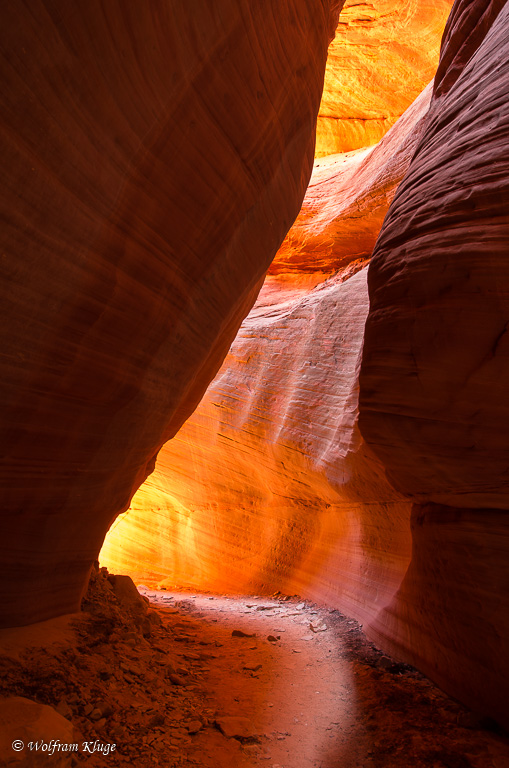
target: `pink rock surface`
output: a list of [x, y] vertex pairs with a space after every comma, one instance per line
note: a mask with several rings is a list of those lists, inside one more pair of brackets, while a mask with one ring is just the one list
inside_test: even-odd
[[2, 354], [1, 401], [4, 408], [0, 540], [2, 571], [0, 598], [3, 625], [29, 622], [77, 608], [89, 569], [115, 516], [128, 506], [132, 494], [152, 469], [157, 452], [193, 410], [222, 361], [240, 323], [254, 301], [263, 275], [299, 209], [312, 167], [315, 127], [328, 45], [337, 24], [338, 0], [291, 1], [281, 4], [226, 0], [204, 6], [198, 14], [183, 0], [167, 4], [92, 1], [76, 5], [55, 0], [8, 4], [2, 11], [1, 39], [3, 96], [2, 207]]
[[423, 119], [429, 107], [432, 89], [431, 82], [407, 110], [397, 123], [376, 146], [315, 160], [314, 170], [299, 214], [268, 270], [268, 276], [277, 276], [279, 280], [290, 281], [297, 286], [309, 287], [320, 282], [352, 263], [359, 265], [369, 259], [389, 205], [394, 196], [397, 186], [405, 174], [423, 128]]

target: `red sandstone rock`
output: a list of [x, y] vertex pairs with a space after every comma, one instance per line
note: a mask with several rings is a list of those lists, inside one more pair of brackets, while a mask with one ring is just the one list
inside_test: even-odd
[[335, 38], [330, 48], [317, 126], [317, 139], [316, 154], [320, 156], [349, 151], [375, 144], [414, 101], [434, 75], [438, 64], [440, 40], [453, 0], [374, 0], [367, 2], [346, 0], [340, 16]]
[[476, 54], [472, 57], [447, 93], [436, 99], [427, 119], [426, 129], [408, 173], [399, 188], [380, 235], [370, 267], [369, 278], [371, 308], [367, 324], [361, 380], [361, 431], [387, 468], [391, 483], [414, 499], [462, 507], [509, 508], [509, 444], [506, 427], [509, 423], [507, 384], [509, 380], [509, 298], [506, 286], [509, 282], [508, 250], [509, 162], [507, 148], [509, 137], [509, 62], [508, 6], [504, 7]]
[[382, 461], [393, 486], [418, 502], [413, 515], [413, 558], [396, 598], [377, 618], [375, 637], [387, 647], [420, 667], [453, 694], [508, 726], [507, 691], [509, 687], [509, 574], [508, 570], [509, 446], [509, 410], [507, 394], [509, 379], [509, 268], [508, 264], [509, 210], [509, 4], [484, 2], [457, 2], [448, 26], [436, 90], [422, 139], [384, 223], [369, 270], [370, 305], [361, 371], [360, 426], [363, 436]]
[[1, 38], [3, 96], [2, 207], [2, 355], [1, 400], [4, 409], [2, 441], [1, 624], [25, 623], [77, 608], [85, 580], [108, 528], [153, 467], [157, 452], [193, 410], [222, 361], [240, 323], [254, 301], [263, 275], [298, 211], [311, 172], [315, 127], [328, 45], [338, 21], [339, 0], [292, 0], [283, 4], [225, 0], [202, 7], [199, 14], [184, 0], [168, 4], [86, 2], [76, 5], [54, 0], [6, 4], [2, 11]]
[[75, 764], [75, 744], [77, 753], [81, 748], [81, 736], [71, 723], [51, 707], [17, 696], [0, 698], [0, 758], [3, 768], [43, 768], [48, 765], [52, 765], [56, 768], [66, 768]]
[[[356, 426], [358, 365], [367, 310], [366, 268], [355, 274], [358, 263], [337, 274], [338, 265], [348, 264], [348, 251], [341, 236], [344, 227], [348, 242], [374, 242], [385, 211], [418, 141], [421, 119], [430, 94], [424, 94], [375, 149], [356, 157], [336, 157], [316, 167], [302, 212], [277, 258], [255, 306], [244, 322], [226, 360], [195, 413], [161, 451], [155, 471], [135, 495], [130, 511], [109, 531], [100, 559], [116, 571], [130, 571], [138, 580], [236, 592], [283, 589], [338, 604], [368, 623], [391, 601], [402, 580], [410, 557], [409, 517], [411, 505], [388, 486], [379, 463], [362, 444]], [[319, 264], [315, 260], [320, 238], [332, 243]]]
[[389, 205], [415, 151], [423, 126], [423, 118], [428, 109], [432, 89], [430, 84], [418, 97], [398, 122], [376, 146], [315, 161], [315, 167], [298, 217], [277, 253], [268, 271], [268, 276], [277, 276], [279, 281], [291, 281], [295, 286], [308, 288], [322, 281], [353, 262], [364, 262], [370, 257]]

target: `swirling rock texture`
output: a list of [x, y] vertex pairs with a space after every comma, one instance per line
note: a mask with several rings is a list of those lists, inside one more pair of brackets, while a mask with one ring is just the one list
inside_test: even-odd
[[432, 87], [431, 82], [407, 110], [398, 123], [377, 146], [318, 160], [315, 165], [299, 216], [285, 239], [268, 271], [269, 278], [277, 277], [276, 285], [308, 287], [321, 282], [347, 267], [354, 269], [369, 259], [384, 218], [397, 187], [407, 169], [422, 128], [422, 119], [428, 110]]
[[378, 619], [377, 630], [383, 642], [419, 665], [449, 690], [508, 724], [509, 642], [509, 458], [507, 389], [509, 381], [509, 215], [509, 6], [503, 2], [457, 2], [450, 17], [427, 125], [410, 168], [395, 197], [376, 246], [369, 273], [370, 310], [367, 322], [360, 382], [360, 427], [364, 438], [384, 464], [391, 484], [416, 502], [412, 516], [413, 554], [411, 565], [396, 597]]
[[413, 102], [433, 77], [438, 64], [440, 40], [453, 0], [402, 0], [398, 4], [391, 0], [373, 0], [369, 2], [346, 0], [339, 22], [335, 38], [330, 48], [323, 93], [317, 126], [317, 156], [345, 152], [375, 144]]
[[1, 22], [2, 90], [2, 271], [2, 488], [0, 539], [2, 625], [21, 624], [77, 609], [87, 576], [109, 526], [153, 467], [157, 451], [191, 413], [221, 363], [243, 317], [253, 303], [263, 275], [298, 212], [312, 168], [316, 117], [320, 101], [328, 42], [333, 36], [341, 3], [336, 0], [291, 0], [281, 3], [230, 0], [201, 4], [199, 14], [186, 1], [141, 3], [93, 0], [77, 5], [56, 0], [4, 3]]
[[[156, 469], [134, 497], [130, 511], [116, 521], [101, 552], [101, 562], [116, 570], [129, 571], [141, 582], [238, 592], [283, 590], [338, 604], [365, 622], [371, 622], [395, 594], [409, 565], [411, 544], [409, 522], [411, 504], [387, 484], [381, 465], [363, 444], [356, 426], [358, 389], [357, 376], [368, 304], [366, 260], [397, 186], [409, 164], [422, 129], [432, 90], [428, 88], [375, 148], [317, 162], [298, 220], [278, 253], [255, 306], [243, 324], [220, 371], [193, 415], [159, 454]], [[365, 251], [352, 255], [351, 243], [364, 243]]]
[[[109, 535], [103, 554], [112, 567], [129, 568], [145, 579], [232, 590], [283, 589], [334, 603], [362, 620], [369, 634], [398, 656], [419, 665], [450, 692], [507, 725], [507, 534], [505, 488], [507, 462], [504, 423], [506, 284], [503, 255], [507, 252], [507, 52], [507, 10], [502, 3], [456, 3], [446, 33], [433, 105], [408, 174], [394, 200], [370, 268], [371, 301], [362, 367], [361, 422], [365, 445], [356, 429], [357, 375], [368, 305], [363, 264], [371, 246], [362, 225], [371, 210], [359, 205], [359, 249], [342, 248], [337, 234], [358, 200], [371, 198], [355, 185], [365, 171], [377, 178], [377, 166], [366, 167], [381, 151], [359, 153], [318, 164], [301, 215], [276, 260], [257, 304], [245, 321], [225, 363], [195, 414], [172, 442], [163, 449], [157, 470], [135, 497], [132, 509]], [[320, 195], [320, 183], [342, 190], [335, 200]], [[310, 273], [309, 260], [318, 259], [319, 278]], [[327, 255], [320, 258], [319, 237], [327, 243]], [[387, 205], [395, 187], [386, 190]]]

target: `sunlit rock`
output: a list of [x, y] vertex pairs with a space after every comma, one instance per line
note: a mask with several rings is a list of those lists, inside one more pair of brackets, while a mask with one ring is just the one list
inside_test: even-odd
[[341, 13], [335, 38], [330, 49], [317, 128], [317, 156], [349, 151], [374, 144], [381, 138], [418, 96], [435, 74], [438, 62], [441, 35], [453, 0], [373, 0], [369, 2], [347, 0]]

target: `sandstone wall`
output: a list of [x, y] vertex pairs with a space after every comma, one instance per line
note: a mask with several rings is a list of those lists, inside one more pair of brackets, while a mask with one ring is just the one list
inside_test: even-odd
[[373, 0], [369, 2], [346, 0], [340, 16], [335, 38], [330, 48], [322, 98], [317, 126], [317, 156], [349, 151], [375, 144], [413, 102], [433, 77], [438, 64], [440, 40], [453, 0]]
[[[374, 242], [384, 214], [409, 163], [422, 128], [430, 96], [430, 88], [374, 149], [318, 162], [299, 217], [277, 257], [254, 308], [243, 323], [223, 365], [194, 414], [160, 453], [155, 471], [136, 494], [130, 510], [114, 524], [101, 551], [101, 562], [114, 570], [131, 572], [138, 581], [235, 592], [284, 590], [339, 605], [368, 624], [393, 599], [410, 561], [410, 503], [388, 485], [381, 465], [363, 444], [356, 426], [358, 389], [357, 377], [368, 305], [365, 255], [351, 263], [348, 245], [356, 239]], [[330, 244], [320, 257], [319, 241]], [[347, 243], [339, 236], [345, 231]]]
[[198, 14], [187, 1], [153, 2], [33, 0], [3, 4], [0, 30], [2, 61], [2, 214], [1, 255], [3, 272], [1, 310], [2, 494], [0, 532], [0, 601], [3, 624], [28, 622], [76, 609], [90, 568], [109, 526], [153, 467], [158, 448], [175, 433], [194, 408], [221, 363], [241, 321], [252, 305], [267, 267], [298, 212], [312, 168], [316, 117], [320, 100], [328, 44], [333, 35], [341, 3], [336, 0], [292, 0], [282, 3], [229, 0], [202, 4]]
[[391, 484], [416, 502], [412, 519], [413, 551], [411, 564], [394, 602], [377, 618], [375, 637], [437, 679], [441, 685], [507, 725], [509, 621], [509, 456], [507, 387], [509, 380], [509, 265], [509, 155], [509, 5], [499, 2], [456, 2], [447, 28], [434, 98], [417, 151], [386, 218], [369, 269], [370, 310], [367, 322], [360, 382], [360, 428], [365, 439], [384, 464]]

